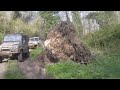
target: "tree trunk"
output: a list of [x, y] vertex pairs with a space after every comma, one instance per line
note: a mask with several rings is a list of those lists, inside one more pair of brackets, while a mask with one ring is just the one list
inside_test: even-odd
[[83, 27], [80, 16], [80, 12], [78, 11], [72, 11], [73, 23], [76, 29], [77, 34], [80, 38], [81, 37], [83, 36]]
[[69, 19], [68, 13], [69, 12], [65, 11], [67, 21], [71, 22], [70, 21], [70, 17]]

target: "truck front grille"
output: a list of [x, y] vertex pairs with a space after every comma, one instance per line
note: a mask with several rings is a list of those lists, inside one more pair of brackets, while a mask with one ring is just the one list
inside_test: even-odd
[[10, 49], [2, 49], [2, 51], [10, 51]]

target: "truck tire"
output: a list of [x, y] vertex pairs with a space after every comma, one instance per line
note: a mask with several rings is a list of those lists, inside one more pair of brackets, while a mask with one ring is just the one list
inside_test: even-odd
[[2, 63], [3, 58], [1, 56], [0, 59], [0, 63]]
[[36, 45], [35, 44], [34, 49], [36, 49], [38, 45]]
[[27, 56], [28, 59], [30, 54], [29, 50], [28, 49]]
[[17, 59], [19, 62], [23, 62], [24, 61], [23, 58], [23, 51], [21, 50], [17, 57]]
[[28, 48], [28, 50], [25, 54], [25, 58], [29, 58], [30, 53], [29, 50]]

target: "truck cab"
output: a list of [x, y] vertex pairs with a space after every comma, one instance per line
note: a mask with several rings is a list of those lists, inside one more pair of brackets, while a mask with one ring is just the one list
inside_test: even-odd
[[0, 61], [1, 63], [4, 58], [9, 58], [13, 57], [17, 59], [17, 60], [21, 62], [22, 60], [23, 62], [23, 57], [29, 57], [29, 45], [28, 47], [29, 37], [27, 35], [21, 34], [9, 34], [5, 35], [1, 45], [0, 46]]

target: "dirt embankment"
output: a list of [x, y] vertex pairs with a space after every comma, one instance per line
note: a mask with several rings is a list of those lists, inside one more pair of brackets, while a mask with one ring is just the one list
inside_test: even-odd
[[44, 67], [46, 65], [41, 61], [37, 61], [39, 60], [32, 61], [29, 59], [28, 59], [23, 62], [18, 62], [18, 65], [21, 70], [22, 70], [23, 74], [25, 74], [26, 78], [29, 79], [49, 79], [47, 75], [46, 74]]
[[45, 53], [46, 57], [51, 61], [57, 61], [61, 59], [64, 60], [72, 60], [76, 62], [83, 63], [89, 63], [91, 58], [91, 54], [89, 49], [84, 45], [83, 44], [76, 35], [76, 31], [74, 25], [72, 23], [68, 22], [62, 22], [52, 30], [50, 32], [47, 37], [47, 40], [45, 42], [45, 51], [46, 49]]

